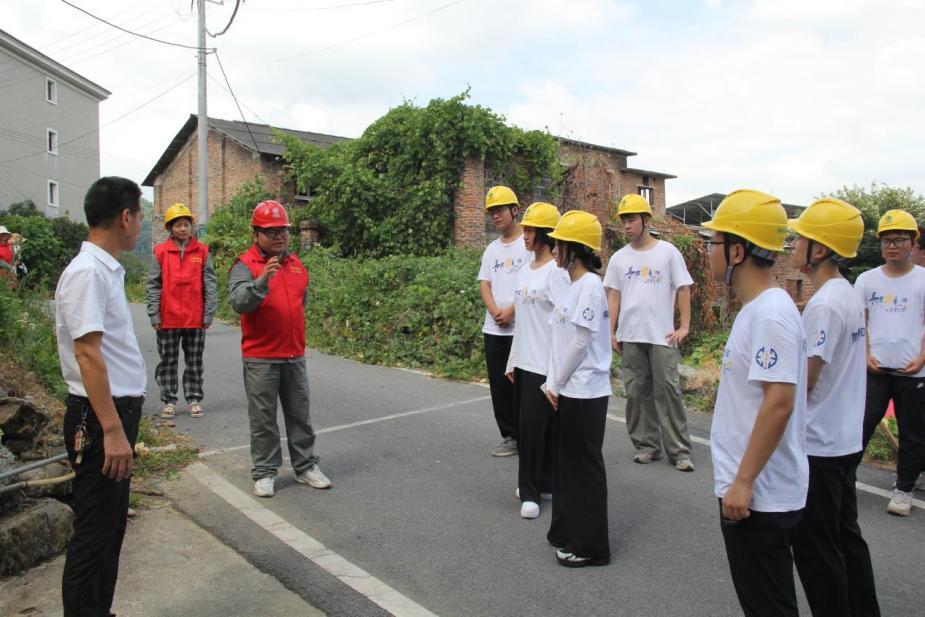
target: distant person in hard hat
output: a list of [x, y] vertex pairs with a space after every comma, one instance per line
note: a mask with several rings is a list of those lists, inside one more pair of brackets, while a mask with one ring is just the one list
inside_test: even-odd
[[[689, 334], [691, 314], [691, 286], [693, 282], [680, 251], [671, 243], [654, 238], [648, 231], [652, 210], [647, 200], [637, 193], [623, 196], [616, 212], [629, 244], [618, 250], [609, 261], [604, 280], [608, 298], [613, 350], [623, 354], [623, 375], [627, 394], [626, 415], [628, 433], [636, 450], [634, 461], [641, 464], [649, 463], [667, 454], [671, 463], [680, 471], [690, 472], [695, 469], [691, 461], [691, 444], [682, 396], [678, 366], [680, 359], [679, 346]], [[678, 328], [674, 327], [676, 299], [680, 314]]]
[[594, 215], [579, 210], [564, 213], [551, 235], [557, 242], [556, 257], [558, 266], [567, 270], [571, 284], [557, 299], [550, 323], [551, 333], [546, 382], [541, 386], [558, 419], [556, 469], [553, 491], [553, 510], [547, 540], [557, 548], [556, 557], [560, 565], [572, 568], [607, 565], [610, 561], [606, 472], [602, 453], [608, 401], [611, 394], [610, 371], [612, 357], [607, 299], [599, 273], [602, 264], [597, 252], [601, 249], [602, 226]]
[[319, 467], [319, 457], [314, 453], [315, 433], [311, 425], [309, 387], [305, 357], [306, 335], [305, 314], [308, 298], [309, 274], [297, 255], [290, 252], [290, 223], [285, 207], [271, 200], [257, 204], [252, 216], [253, 246], [239, 257], [230, 272], [229, 285], [232, 308], [241, 315], [244, 387], [247, 395], [254, 494], [259, 497], [274, 497], [275, 482], [282, 460], [277, 414], [278, 400], [282, 410], [288, 439], [287, 446], [297, 482], [319, 489], [331, 488], [332, 483]]
[[517, 272], [532, 260], [532, 255], [525, 247], [522, 231], [516, 221], [519, 205], [515, 193], [507, 186], [494, 186], [488, 192], [485, 199], [485, 209], [501, 236], [489, 244], [483, 253], [478, 277], [480, 294], [486, 310], [483, 325], [483, 330], [486, 363], [493, 409], [502, 440], [492, 452], [493, 456], [504, 457], [517, 455], [517, 410], [515, 405], [513, 384], [504, 375], [512, 343], [514, 328], [514, 285]]
[[725, 346], [711, 432], [711, 444], [716, 496], [719, 501], [721, 528], [735, 591], [745, 616], [798, 617], [790, 541], [806, 502], [809, 472], [805, 446], [807, 362], [806, 338], [801, 317], [791, 297], [777, 285], [772, 266], [784, 249], [788, 217], [778, 198], [753, 190], [737, 190], [725, 197], [705, 227], [711, 231], [709, 259], [713, 279], [730, 287], [742, 303]]
[[514, 293], [515, 321], [512, 347], [507, 363], [506, 374], [514, 385], [518, 419], [518, 484], [517, 495], [521, 501], [520, 516], [531, 520], [539, 516], [541, 498], [550, 499], [552, 495], [555, 453], [556, 415], [540, 387], [546, 380], [551, 331], [549, 323], [556, 301], [571, 283], [568, 273], [557, 264], [552, 250], [556, 241], [549, 235], [555, 228], [560, 218], [557, 208], [549, 203], [537, 202], [528, 207], [521, 222], [525, 245], [534, 255], [533, 261], [520, 269], [517, 274]]
[[866, 375], [866, 345], [864, 308], [851, 285], [839, 272], [839, 266], [855, 257], [865, 228], [860, 211], [844, 201], [827, 196], [814, 202], [797, 219], [789, 221], [789, 229], [797, 235], [791, 244], [791, 266], [806, 274], [816, 290], [805, 306], [802, 317], [808, 341], [806, 450], [809, 464], [809, 486], [806, 507], [794, 538], [793, 555], [813, 617], [880, 615], [869, 550], [858, 524], [856, 470], [863, 456], [862, 439]]
[[203, 357], [206, 331], [211, 324], [217, 307], [217, 283], [208, 247], [197, 240], [193, 232], [194, 217], [186, 205], [178, 203], [168, 207], [164, 217], [164, 225], [169, 234], [168, 238], [155, 246], [147, 280], [147, 311], [152, 325], [155, 329], [160, 360], [154, 373], [163, 406], [160, 416], [168, 420], [176, 415], [179, 349], [183, 348], [185, 368], [183, 375], [184, 395], [191, 418], [201, 418], [205, 414], [201, 404], [203, 397]]
[[14, 246], [11, 242], [12, 234], [5, 226], [0, 226], [0, 277], [10, 277], [12, 286], [16, 286], [17, 275], [14, 256]]
[[925, 269], [913, 263], [913, 248], [920, 237], [917, 223], [912, 215], [902, 210], [889, 210], [881, 218], [877, 229], [884, 264], [861, 274], [855, 282], [855, 288], [865, 307], [868, 340], [866, 405], [863, 438], [865, 449], [892, 398], [898, 426], [899, 444], [896, 485], [887, 507], [889, 513], [900, 516], [909, 516], [912, 512], [912, 500], [916, 481], [925, 467], [925, 357]]

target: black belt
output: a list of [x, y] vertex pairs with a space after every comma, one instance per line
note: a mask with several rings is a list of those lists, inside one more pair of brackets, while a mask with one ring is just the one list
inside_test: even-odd
[[[130, 404], [134, 403], [143, 402], [145, 398], [144, 396], [124, 396], [120, 397], [111, 397], [115, 404], [126, 403]], [[67, 398], [70, 400], [84, 404], [90, 405], [90, 400], [86, 397], [68, 393]]]

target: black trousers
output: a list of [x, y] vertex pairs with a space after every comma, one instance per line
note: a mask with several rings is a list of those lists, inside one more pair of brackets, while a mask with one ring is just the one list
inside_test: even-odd
[[546, 376], [516, 368], [514, 373], [515, 377], [515, 400], [518, 413], [518, 448], [519, 464], [518, 483], [521, 501], [531, 501], [539, 504], [541, 492], [552, 492], [554, 468], [556, 427], [558, 416], [553, 410], [540, 387], [546, 380]]
[[730, 521], [722, 517], [722, 500], [719, 499], [721, 527], [731, 574], [737, 596], [745, 617], [799, 617], [793, 574], [793, 558], [791, 552], [791, 536], [798, 524], [803, 510], [787, 512], [760, 512], [752, 510], [748, 518], [738, 521]]
[[514, 386], [505, 375], [505, 371], [513, 340], [513, 336], [502, 336], [487, 334], [483, 334], [487, 369], [492, 402], [495, 418], [502, 437], [517, 440], [517, 409], [514, 402]]
[[857, 497], [855, 485], [857, 468], [862, 458], [862, 451], [854, 454], [837, 457], [821, 457], [809, 456], [809, 487], [806, 506], [794, 538], [793, 549], [794, 561], [814, 617], [879, 617], [880, 613], [868, 545], [863, 538], [858, 523]]
[[886, 413], [889, 401], [893, 399], [898, 428], [899, 450], [897, 456], [897, 476], [896, 489], [906, 492], [911, 492], [920, 473], [925, 470], [925, 378], [906, 377], [896, 375], [867, 373], [867, 392], [863, 436], [863, 447], [866, 447], [877, 426]]
[[560, 396], [558, 403], [558, 425], [556, 471], [553, 492], [553, 509], [551, 523], [547, 538], [551, 544], [564, 548], [577, 556], [595, 559], [610, 559], [606, 475], [602, 453], [608, 398], [578, 399]]
[[[73, 485], [74, 532], [68, 546], [62, 580], [62, 598], [65, 617], [109, 617], [118, 574], [119, 558], [126, 527], [130, 480], [114, 481], [102, 475], [104, 456], [102, 429], [87, 399], [70, 395], [66, 399], [66, 411], [64, 421], [64, 436], [70, 461], [76, 473]], [[140, 421], [143, 397], [121, 397], [113, 399], [129, 443], [134, 447]], [[88, 436], [81, 463], [75, 465], [74, 436], [85, 411]]]

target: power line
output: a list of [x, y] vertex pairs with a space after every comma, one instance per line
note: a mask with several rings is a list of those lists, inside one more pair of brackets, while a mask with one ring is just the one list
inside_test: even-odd
[[[67, 0], [59, 0], [63, 3], [87, 15], [112, 27], [129, 34], [155, 42], [172, 46], [180, 47], [199, 51], [201, 48], [197, 46], [193, 46], [162, 40], [131, 31], [110, 22], [91, 13]], [[205, 49], [210, 50], [210, 48]]]
[[[256, 112], [251, 108], [242, 102], [241, 105], [246, 109], [262, 123], [268, 126], [271, 124], [264, 119]], [[220, 81], [216, 78], [210, 74], [208, 77], [215, 84], [227, 93], [227, 94], [232, 95], [232, 92]]]
[[224, 29], [216, 34], [213, 34], [206, 29], [206, 31], [212, 38], [216, 38], [225, 34], [230, 28], [234, 20], [239, 9], [241, 0], [236, 0], [235, 6], [231, 16], [228, 23]]
[[394, 2], [396, 0], [368, 0], [360, 2], [354, 2], [336, 5], [317, 7], [281, 8], [250, 8], [251, 11], [268, 12], [300, 12], [313, 11], [334, 10], [355, 7], [367, 6], [371, 5]]
[[254, 144], [255, 150], [259, 151], [260, 149], [252, 132], [251, 131], [249, 124], [244, 116], [237, 98], [234, 93], [223, 67], [217, 50], [215, 50], [214, 54], [226, 84], [227, 84], [229, 93], [230, 93], [236, 105], [240, 115]]
[[372, 32], [344, 41], [325, 47], [299, 54], [256, 63], [237, 65], [237, 67], [250, 67], [287, 61], [327, 51], [394, 30], [408, 24], [449, 8], [466, 0], [453, 0], [453, 1], [431, 10], [377, 31]]
[[[197, 73], [193, 72], [177, 83], [150, 99], [127, 112], [119, 116], [96, 129], [87, 132], [59, 145], [59, 147], [67, 145], [94, 133], [97, 133], [104, 128], [111, 125], [132, 114], [158, 99], [164, 96], [184, 83], [193, 77]], [[0, 161], [0, 165], [21, 160], [42, 154], [47, 151], [44, 149], [33, 153], [10, 159]]]

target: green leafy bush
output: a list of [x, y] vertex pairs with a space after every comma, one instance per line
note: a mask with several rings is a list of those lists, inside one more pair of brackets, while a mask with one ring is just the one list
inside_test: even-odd
[[379, 259], [340, 258], [332, 250], [313, 248], [302, 257], [311, 275], [310, 301], [307, 313], [308, 343], [319, 350], [355, 358], [364, 362], [425, 369], [451, 378], [472, 379], [484, 374], [483, 347], [481, 329], [484, 309], [475, 282], [481, 257], [474, 251], [452, 250], [443, 255], [428, 257], [387, 257]]
[[[895, 463], [896, 459], [896, 454], [886, 436], [883, 435], [879, 426], [874, 432], [869, 442], [865, 452], [867, 458], [875, 461], [889, 463]], [[895, 417], [886, 418], [886, 423], [894, 438], [898, 437], [898, 425]]]
[[66, 386], [61, 376], [60, 367], [51, 306], [46, 296], [37, 291], [20, 289], [16, 291], [10, 289], [8, 285], [0, 284], [0, 341], [6, 357], [10, 358], [20, 366], [35, 373], [51, 395], [61, 398], [66, 394]]
[[53, 288], [63, 270], [69, 262], [79, 251], [81, 242], [86, 239], [88, 230], [86, 225], [73, 222], [65, 218], [49, 219], [41, 215], [13, 215], [4, 212], [0, 216], [0, 224], [23, 236], [21, 259], [30, 271], [23, 284], [32, 287]]
[[548, 133], [507, 126], [502, 117], [482, 106], [465, 104], [469, 91], [447, 100], [435, 99], [422, 109], [409, 101], [393, 109], [369, 126], [360, 138], [321, 149], [292, 136], [276, 135], [286, 147], [285, 156], [301, 189], [310, 190], [314, 196], [300, 211], [321, 226], [323, 239], [341, 254], [379, 257], [387, 255], [431, 255], [444, 251], [453, 241], [453, 199], [467, 157], [484, 159], [487, 168], [503, 170], [506, 179], [518, 193], [529, 195], [542, 178], [551, 178], [553, 186], [560, 175], [557, 141]]

